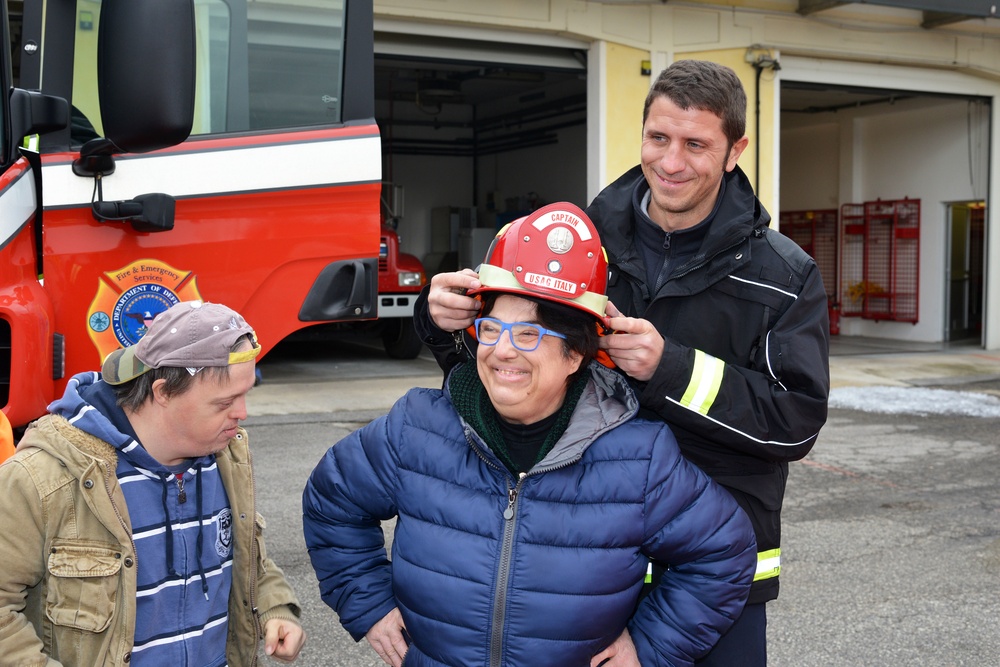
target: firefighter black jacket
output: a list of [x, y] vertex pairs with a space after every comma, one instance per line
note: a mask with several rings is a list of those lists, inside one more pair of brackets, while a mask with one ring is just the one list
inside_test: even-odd
[[[648, 189], [640, 167], [635, 167], [602, 191], [586, 211], [598, 229], [609, 257], [610, 273], [608, 296], [624, 315], [648, 319], [666, 339], [659, 367], [648, 383], [636, 383], [645, 417], [654, 414], [672, 427], [684, 454], [732, 493], [754, 523], [761, 563], [776, 563], [780, 541], [780, 513], [789, 463], [808, 454], [827, 416], [829, 327], [827, 296], [815, 261], [790, 239], [769, 228], [770, 217], [755, 196], [744, 173], [738, 167], [726, 175], [724, 192], [698, 251], [674, 268], [655, 294], [650, 292], [644, 260], [634, 241], [637, 214], [634, 205]], [[778, 573], [762, 565], [748, 603], [760, 603], [777, 597]]]

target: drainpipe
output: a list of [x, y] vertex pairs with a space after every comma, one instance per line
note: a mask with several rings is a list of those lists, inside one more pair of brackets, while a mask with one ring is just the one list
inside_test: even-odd
[[760, 154], [761, 150], [760, 123], [760, 84], [762, 72], [766, 69], [776, 72], [781, 69], [780, 64], [776, 59], [768, 55], [761, 54], [751, 63], [756, 72], [755, 81], [755, 176], [756, 181], [754, 189], [759, 198], [760, 195]]

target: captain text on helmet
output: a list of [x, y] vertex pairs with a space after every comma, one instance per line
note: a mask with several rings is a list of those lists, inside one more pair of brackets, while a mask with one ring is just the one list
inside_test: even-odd
[[[475, 358], [454, 367], [441, 390], [411, 389], [387, 414], [332, 446], [310, 476], [303, 496], [305, 537], [323, 596], [355, 639], [365, 637], [388, 665], [413, 667], [460, 665], [472, 667], [585, 666], [689, 665], [706, 652], [741, 612], [757, 560], [751, 524], [730, 495], [682, 457], [668, 426], [636, 418], [640, 403], [622, 375], [594, 360], [606, 303], [607, 259], [589, 217], [573, 204], [557, 202], [512, 223], [498, 234], [481, 268], [473, 331], [479, 343]], [[672, 564], [668, 572], [636, 609], [650, 557]], [[386, 557], [381, 522], [397, 516], [391, 561]]]

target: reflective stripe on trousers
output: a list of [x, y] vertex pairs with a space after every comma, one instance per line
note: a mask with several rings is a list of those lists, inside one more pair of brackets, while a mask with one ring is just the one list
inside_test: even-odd
[[757, 564], [754, 581], [758, 581], [778, 577], [780, 573], [780, 547], [762, 552], [758, 552], [757, 559]]
[[[780, 573], [780, 548], [757, 553], [757, 565], [753, 581], [758, 581], [778, 577]], [[645, 584], [652, 584], [652, 579], [653, 565], [651, 560], [647, 565], [647, 569], [644, 581]]]

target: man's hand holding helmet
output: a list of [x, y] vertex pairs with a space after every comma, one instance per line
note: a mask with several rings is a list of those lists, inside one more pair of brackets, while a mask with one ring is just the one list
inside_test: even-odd
[[639, 318], [624, 317], [612, 302], [608, 302], [606, 311], [608, 316], [605, 320], [605, 326], [614, 332], [610, 335], [602, 336], [599, 342], [600, 348], [605, 351], [618, 368], [636, 380], [647, 381], [651, 378], [662, 357], [664, 346], [664, 340], [662, 336], [649, 321]]
[[465, 329], [472, 325], [480, 310], [481, 302], [477, 299], [466, 295], [467, 291], [478, 289], [481, 285], [476, 272], [471, 269], [463, 269], [458, 272], [439, 273], [432, 277], [427, 300], [429, 313], [435, 325], [442, 330], [451, 332]]

